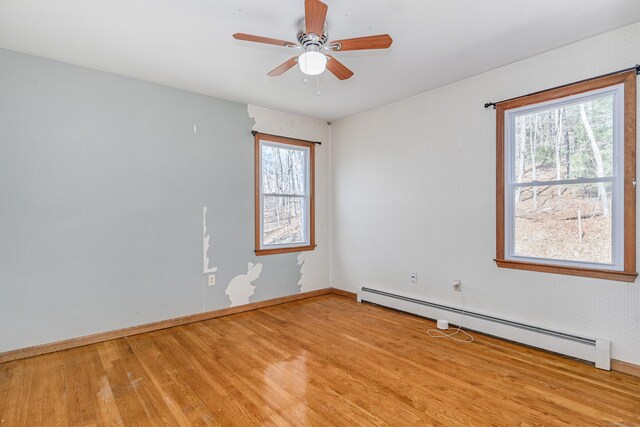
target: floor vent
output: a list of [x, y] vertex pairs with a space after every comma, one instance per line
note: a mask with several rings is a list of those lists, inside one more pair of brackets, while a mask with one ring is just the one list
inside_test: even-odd
[[[484, 314], [466, 311], [463, 326], [469, 329], [521, 343], [594, 363], [598, 369], [610, 370], [611, 358], [611, 341], [584, 337], [499, 318]], [[358, 301], [369, 302], [407, 312], [432, 319], [446, 319], [452, 324], [458, 324], [463, 310], [423, 300], [384, 291], [364, 286], [358, 291]]]

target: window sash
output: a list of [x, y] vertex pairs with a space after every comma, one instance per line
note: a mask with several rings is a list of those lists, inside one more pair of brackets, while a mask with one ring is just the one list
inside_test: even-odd
[[[624, 175], [619, 173], [624, 170], [624, 83], [603, 88], [579, 94], [525, 106], [504, 111], [504, 153], [505, 182], [504, 189], [504, 206], [505, 210], [504, 227], [505, 259], [512, 261], [541, 263], [552, 265], [624, 271]], [[528, 256], [515, 255], [515, 206], [514, 189], [521, 187], [534, 187], [554, 185], [565, 185], [601, 182], [612, 182], [611, 190], [612, 204], [611, 212], [612, 222], [612, 263], [600, 263]], [[541, 111], [589, 101], [609, 95], [613, 96], [613, 176], [589, 178], [583, 177], [574, 179], [541, 181], [516, 182], [515, 167], [515, 118], [523, 114], [530, 114]]]
[[[309, 219], [310, 199], [308, 196], [300, 196], [298, 195], [294, 196], [271, 194], [264, 193], [261, 198], [260, 209], [260, 227], [261, 231], [260, 242], [261, 249], [288, 248], [309, 245], [310, 241]], [[304, 237], [302, 241], [289, 243], [265, 243], [264, 239], [265, 235], [264, 228], [265, 230], [264, 217], [264, 201], [266, 197], [292, 197], [299, 198], [304, 200], [302, 207], [303, 237]]]
[[[259, 190], [261, 195], [266, 194], [270, 194], [280, 196], [280, 195], [293, 197], [309, 195], [310, 191], [310, 173], [309, 162], [310, 148], [308, 147], [296, 146], [289, 144], [263, 140], [261, 139], [259, 144], [260, 156], [260, 186]], [[303, 169], [304, 179], [304, 186], [302, 194], [270, 193], [264, 193], [263, 188], [264, 168], [262, 152], [264, 146], [293, 151], [301, 151], [304, 155], [304, 165]]]
[[[514, 145], [515, 139], [515, 128], [514, 123], [516, 117], [525, 114], [530, 114], [547, 110], [551, 107], [556, 108], [561, 108], [570, 105], [582, 103], [609, 95], [613, 95], [613, 122], [613, 173], [611, 176], [615, 177], [619, 175], [619, 167], [624, 165], [621, 162], [624, 158], [622, 151], [624, 144], [624, 84], [619, 84], [595, 90], [540, 103], [527, 105], [505, 111], [505, 154], [505, 169], [508, 173], [504, 175], [512, 184], [516, 182], [515, 169], [513, 166], [515, 159]], [[590, 179], [585, 177], [575, 178], [578, 179]]]

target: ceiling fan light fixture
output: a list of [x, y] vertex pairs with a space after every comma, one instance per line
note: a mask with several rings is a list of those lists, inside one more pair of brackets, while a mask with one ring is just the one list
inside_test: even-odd
[[327, 59], [326, 55], [320, 52], [316, 51], [306, 51], [301, 54], [298, 58], [298, 64], [300, 69], [304, 74], [309, 75], [318, 75], [324, 72], [326, 68], [327, 63]]

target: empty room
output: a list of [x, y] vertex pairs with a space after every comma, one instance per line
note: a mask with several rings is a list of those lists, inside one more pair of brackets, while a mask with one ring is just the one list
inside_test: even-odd
[[0, 0], [0, 427], [11, 426], [640, 426], [640, 297], [636, 203], [640, 56], [640, 2], [636, 0]]

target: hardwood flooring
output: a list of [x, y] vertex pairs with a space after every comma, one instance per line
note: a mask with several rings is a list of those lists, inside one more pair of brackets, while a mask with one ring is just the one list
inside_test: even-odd
[[476, 342], [468, 344], [427, 337], [426, 330], [434, 326], [431, 321], [334, 295], [327, 295], [276, 306], [2, 364], [0, 368], [0, 426], [81, 425], [185, 425], [334, 425], [343, 426], [366, 425], [475, 425], [594, 425], [625, 426], [640, 425], [640, 379], [621, 373], [599, 371], [586, 364], [475, 333]]

